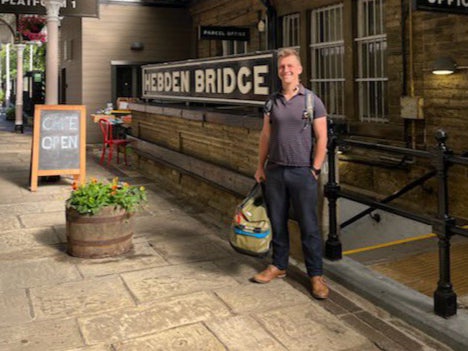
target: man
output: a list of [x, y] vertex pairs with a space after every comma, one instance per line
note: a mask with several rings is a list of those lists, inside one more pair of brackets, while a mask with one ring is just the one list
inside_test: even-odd
[[[317, 219], [317, 189], [320, 170], [326, 157], [327, 133], [326, 110], [321, 100], [313, 94], [313, 116], [308, 116], [306, 104], [306, 90], [300, 83], [299, 75], [303, 72], [298, 52], [292, 49], [281, 49], [278, 54], [278, 75], [282, 84], [281, 90], [274, 94], [265, 107], [264, 121], [259, 144], [259, 161], [255, 176], [257, 182], [265, 181], [265, 193], [273, 234], [272, 246], [273, 250], [272, 263], [263, 271], [254, 276], [253, 280], [259, 283], [267, 283], [276, 278], [285, 278], [289, 257], [289, 241], [288, 222], [289, 204], [292, 204], [300, 228], [302, 247], [307, 273], [311, 280], [312, 294], [316, 299], [327, 299], [329, 290], [323, 279], [322, 256], [322, 240]], [[312, 138], [311, 127], [316, 137]]]

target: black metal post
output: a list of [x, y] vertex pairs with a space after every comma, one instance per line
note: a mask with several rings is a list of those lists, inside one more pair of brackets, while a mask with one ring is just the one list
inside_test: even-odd
[[433, 231], [438, 235], [439, 241], [439, 279], [437, 289], [434, 293], [434, 312], [438, 315], [445, 318], [455, 315], [457, 312], [457, 296], [453, 290], [450, 275], [450, 247], [451, 229], [455, 224], [455, 220], [449, 216], [448, 207], [448, 186], [447, 182], [448, 174], [448, 163], [447, 158], [452, 152], [446, 147], [447, 134], [442, 130], [438, 130], [435, 136], [438, 143], [438, 148], [435, 153], [434, 164], [437, 172], [438, 186], [438, 205], [437, 218], [433, 224]]
[[336, 180], [336, 167], [335, 156], [337, 144], [337, 137], [333, 122], [329, 120], [328, 137], [328, 143], [327, 147], [328, 153], [328, 167], [329, 171], [328, 176], [328, 182], [324, 188], [324, 193], [328, 200], [329, 216], [329, 233], [325, 245], [325, 258], [332, 260], [338, 260], [342, 258], [342, 246], [339, 237], [337, 221], [337, 201], [340, 188]]

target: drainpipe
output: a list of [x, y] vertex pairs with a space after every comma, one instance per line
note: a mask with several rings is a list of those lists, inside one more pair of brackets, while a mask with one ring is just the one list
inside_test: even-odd
[[266, 7], [267, 11], [268, 27], [267, 46], [269, 50], [273, 50], [278, 48], [278, 40], [277, 31], [278, 25], [277, 12], [271, 0], [261, 0], [262, 4]]

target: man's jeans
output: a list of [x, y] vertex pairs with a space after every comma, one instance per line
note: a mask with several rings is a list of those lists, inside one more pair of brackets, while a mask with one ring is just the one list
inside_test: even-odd
[[282, 270], [288, 268], [289, 250], [289, 235], [288, 226], [289, 208], [291, 204], [300, 228], [302, 248], [307, 272], [310, 277], [323, 274], [322, 253], [322, 239], [318, 225], [317, 210], [317, 181], [308, 167], [289, 167], [269, 164], [266, 169], [265, 196], [273, 233], [273, 265]]

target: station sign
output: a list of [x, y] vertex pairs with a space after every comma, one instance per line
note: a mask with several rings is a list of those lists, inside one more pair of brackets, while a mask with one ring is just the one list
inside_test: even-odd
[[451, 13], [468, 15], [468, 0], [413, 0], [414, 9], [418, 10], [422, 10], [429, 11]]
[[199, 39], [220, 40], [243, 41], [249, 41], [250, 37], [250, 33], [248, 28], [237, 27], [215, 26], [199, 26]]
[[143, 99], [149, 99], [174, 100], [200, 102], [231, 104], [263, 105], [267, 98], [276, 88], [276, 53], [272, 51], [251, 55], [241, 55], [159, 64], [154, 64], [142, 66], [142, 83]]
[[[46, 15], [47, 13], [44, 0], [0, 0], [0, 13], [30, 14], [39, 15]], [[66, 6], [61, 8], [59, 12], [59, 16], [84, 17], [99, 17], [99, 0], [66, 0]]]

